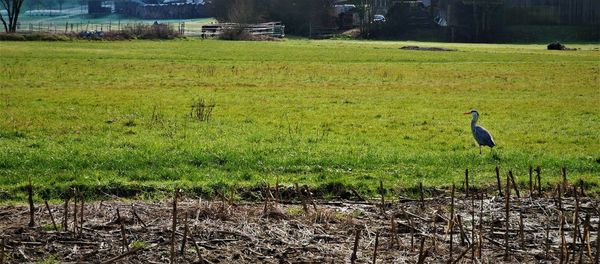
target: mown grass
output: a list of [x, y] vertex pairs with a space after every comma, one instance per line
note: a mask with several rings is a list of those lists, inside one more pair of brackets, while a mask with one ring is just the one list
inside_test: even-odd
[[[560, 167], [566, 167], [571, 181], [584, 180], [597, 195], [600, 181], [600, 58], [599, 45], [574, 45], [582, 50], [569, 52], [547, 51], [540, 45], [506, 45], [292, 40], [276, 42], [242, 42], [180, 40], [167, 41], [28, 43], [0, 42], [0, 199], [20, 199], [24, 194], [24, 186], [30, 177], [39, 191], [53, 197], [74, 186], [95, 196], [105, 193], [126, 196], [148, 195], [179, 186], [191, 192], [210, 193], [213, 189], [274, 184], [278, 175], [283, 184], [299, 183], [325, 189], [343, 184], [374, 194], [381, 179], [389, 189], [411, 188], [420, 182], [429, 187], [444, 187], [461, 182], [465, 168], [469, 168], [475, 186], [493, 185], [495, 165], [513, 170], [521, 183], [525, 183], [528, 167], [541, 165], [544, 184], [558, 181]], [[480, 123], [492, 132], [498, 145], [492, 153], [488, 148], [481, 156], [470, 134], [470, 117], [461, 113], [477, 108], [482, 115]], [[216, 104], [210, 122], [199, 122], [189, 117], [190, 107], [199, 97]], [[404, 51], [398, 48], [407, 44], [453, 47], [459, 52]]]

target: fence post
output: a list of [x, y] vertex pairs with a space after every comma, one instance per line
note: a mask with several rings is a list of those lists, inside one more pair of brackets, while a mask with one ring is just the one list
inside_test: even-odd
[[65, 35], [67, 33], [68, 29], [68, 24], [69, 26], [68, 20], [65, 25]]

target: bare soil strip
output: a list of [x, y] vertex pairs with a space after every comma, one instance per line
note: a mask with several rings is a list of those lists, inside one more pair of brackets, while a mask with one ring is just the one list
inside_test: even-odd
[[[309, 197], [278, 203], [272, 198], [263, 203], [235, 203], [224, 197], [219, 201], [206, 201], [181, 197], [177, 205], [175, 241], [172, 245], [173, 201], [154, 202], [113, 200], [83, 204], [83, 216], [80, 203], [76, 206], [70, 201], [66, 229], [61, 225], [65, 217], [63, 204], [46, 206], [40, 203], [35, 206], [35, 227], [28, 227], [30, 216], [28, 206], [4, 206], [0, 208], [0, 226], [5, 245], [0, 248], [0, 263], [22, 263], [53, 259], [61, 262], [94, 263], [170, 263], [172, 256], [177, 263], [440, 263], [468, 263], [473, 259], [485, 263], [532, 263], [570, 261], [577, 263], [593, 263], [598, 249], [599, 201], [588, 197], [510, 198], [508, 214], [505, 197], [466, 197], [461, 194], [453, 199], [447, 197], [419, 200], [356, 202], [352, 201], [314, 202]], [[48, 209], [49, 208], [60, 231], [55, 231]], [[451, 222], [452, 210], [456, 214]], [[506, 228], [506, 215], [510, 224]], [[72, 216], [77, 207], [77, 217]]]

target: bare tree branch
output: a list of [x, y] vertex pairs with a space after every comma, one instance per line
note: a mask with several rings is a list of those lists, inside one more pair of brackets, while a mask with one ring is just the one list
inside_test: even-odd
[[12, 32], [16, 32], [16, 31], [18, 24], [18, 20], [20, 13], [21, 8], [24, 1], [25, 0], [13, 0], [14, 2], [13, 10], [14, 8], [13, 17], [13, 25], [11, 33]]
[[[8, 14], [10, 14], [9, 8], [8, 6], [8, 2], [6, 2], [10, 0], [0, 0], [0, 4], [1, 4], [3, 9], [6, 9]], [[9, 27], [8, 27], [7, 23], [3, 17], [2, 13], [0, 13], [0, 21], [2, 21], [5, 31], [7, 32], [9, 31]]]
[[0, 15], [0, 20], [3, 24], [5, 31], [8, 32], [8, 26], [6, 22], [3, 18], [1, 14]]
[[18, 21], [20, 10], [24, 0], [0, 0], [0, 3], [3, 9], [5, 9], [7, 13], [7, 17], [8, 23], [1, 13], [0, 15], [0, 21], [2, 21], [4, 28], [7, 33], [12, 33], [16, 32]]
[[9, 9], [10, 5], [9, 1], [12, 1], [10, 0], [0, 0], [0, 2], [2, 5], [2, 7], [8, 11], [10, 8]]

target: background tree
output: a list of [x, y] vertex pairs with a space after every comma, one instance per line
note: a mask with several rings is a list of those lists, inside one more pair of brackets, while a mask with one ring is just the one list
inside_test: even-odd
[[62, 15], [63, 7], [63, 6], [66, 1], [67, 0], [57, 0], [57, 3], [59, 7], [59, 11]]
[[409, 18], [411, 14], [410, 6], [398, 4], [394, 4], [388, 11], [386, 15], [386, 22], [380, 31], [377, 35], [390, 38], [399, 38], [404, 36], [407, 30], [411, 27], [409, 24]]
[[7, 15], [7, 21], [2, 13], [0, 13], [0, 19], [3, 25], [6, 32], [8, 33], [12, 33], [16, 32], [20, 11], [24, 0], [0, 0], [1, 7], [6, 10]]
[[26, 0], [27, 6], [27, 10], [31, 11], [32, 9], [33, 11], [37, 4], [37, 1], [39, 0], [28, 0], [27, 2]]
[[56, 0], [44, 0], [43, 3], [44, 9], [46, 9], [47, 15], [51, 16], [54, 9], [55, 8]]
[[84, 11], [86, 7], [87, 3], [88, 5], [88, 0], [79, 0], [78, 2], [80, 6], [80, 12], [83, 13], [84, 13]]
[[[349, 3], [356, 5], [356, 11], [360, 19], [360, 30], [362, 38], [370, 38], [372, 29], [374, 1], [372, 0], [350, 0]], [[386, 17], [387, 19], [387, 14]]]
[[211, 9], [213, 15], [219, 22], [232, 22], [245, 24], [275, 21], [281, 21], [286, 27], [286, 32], [297, 35], [308, 35], [310, 27], [335, 27], [335, 18], [331, 12], [333, 0], [212, 0], [207, 2]]
[[256, 5], [254, 0], [232, 0], [228, 9], [227, 16], [227, 21], [232, 22], [244, 24], [259, 22], [260, 16], [255, 9]]

